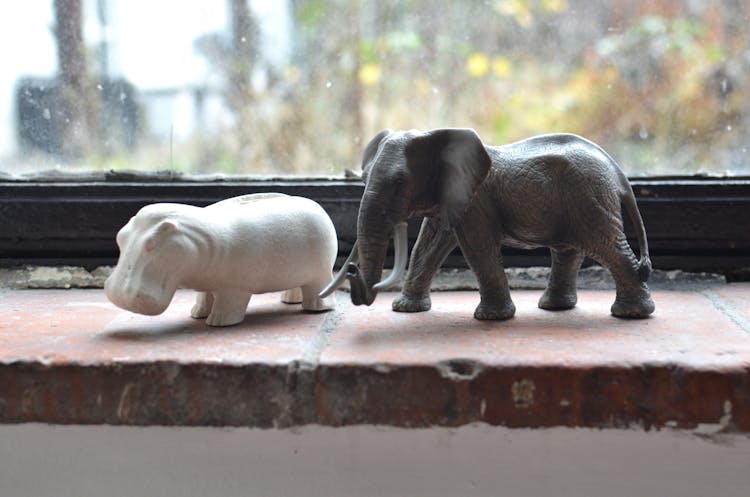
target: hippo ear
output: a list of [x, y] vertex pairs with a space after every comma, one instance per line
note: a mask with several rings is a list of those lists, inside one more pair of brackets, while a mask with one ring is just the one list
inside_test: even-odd
[[389, 129], [385, 129], [379, 133], [367, 144], [363, 153], [362, 162], [362, 178], [366, 183], [367, 178], [372, 162], [376, 155], [382, 140], [393, 132]]
[[145, 250], [149, 252], [153, 251], [159, 244], [159, 243], [167, 233], [171, 233], [177, 229], [176, 225], [173, 221], [165, 220], [160, 222], [155, 231], [147, 240], [145, 246]]
[[438, 129], [414, 137], [407, 146], [407, 166], [413, 176], [429, 190], [423, 193], [433, 204], [437, 204], [447, 220], [454, 226], [462, 218], [478, 187], [485, 179], [491, 167], [492, 162], [480, 138], [473, 129]]
[[174, 221], [168, 220], [164, 220], [159, 224], [158, 229], [157, 229], [159, 233], [165, 233], [170, 232], [176, 230], [176, 224]]

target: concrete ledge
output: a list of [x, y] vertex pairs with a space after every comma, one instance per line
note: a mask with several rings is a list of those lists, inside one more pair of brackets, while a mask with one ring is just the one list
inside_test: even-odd
[[346, 294], [340, 294], [337, 311], [311, 315], [279, 302], [277, 294], [253, 296], [243, 325], [216, 329], [188, 316], [194, 293], [181, 291], [165, 314], [151, 318], [124, 312], [109, 304], [100, 290], [0, 290], [0, 423], [122, 424], [133, 425], [288, 427], [315, 424], [334, 426], [372, 424], [406, 427], [457, 426], [478, 422], [505, 427], [681, 428], [703, 432], [750, 432], [750, 284], [730, 284], [688, 290], [656, 292], [657, 313], [649, 320], [625, 321], [609, 317], [613, 291], [581, 290], [576, 310], [551, 313], [535, 307], [540, 291], [514, 291], [517, 317], [507, 322], [478, 322], [471, 317], [479, 296], [474, 292], [433, 293], [433, 311], [417, 314], [392, 313], [389, 294], [381, 295], [371, 308], [351, 307]]

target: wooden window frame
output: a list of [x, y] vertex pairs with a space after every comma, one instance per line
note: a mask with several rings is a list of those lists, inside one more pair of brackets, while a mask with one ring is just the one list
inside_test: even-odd
[[[332, 217], [340, 239], [340, 256], [346, 255], [356, 236], [357, 211], [363, 188], [361, 181], [344, 179], [242, 179], [208, 180], [169, 175], [158, 176], [135, 173], [108, 173], [95, 178], [33, 179], [6, 179], [0, 182], [0, 266], [9, 267], [28, 265], [72, 265], [89, 267], [115, 264], [118, 252], [114, 240], [115, 233], [143, 205], [156, 202], [176, 202], [203, 206], [229, 197], [250, 193], [275, 191], [312, 198], [321, 204]], [[723, 273], [730, 279], [750, 279], [750, 178], [661, 177], [630, 179], [648, 232], [651, 255], [655, 267], [668, 270], [707, 271]], [[546, 250], [524, 251], [505, 248], [503, 254], [506, 266], [548, 265], [550, 259]], [[465, 264], [458, 250], [446, 260], [446, 266], [460, 267]], [[419, 219], [411, 222], [410, 235], [412, 243], [418, 229]]]

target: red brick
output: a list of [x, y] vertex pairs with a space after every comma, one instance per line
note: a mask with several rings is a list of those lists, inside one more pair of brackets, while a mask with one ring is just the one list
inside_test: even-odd
[[628, 321], [609, 316], [612, 291], [581, 291], [577, 309], [552, 313], [536, 308], [539, 291], [515, 291], [516, 317], [505, 322], [479, 322], [471, 317], [479, 295], [475, 292], [434, 293], [432, 311], [418, 314], [393, 313], [390, 309], [391, 294], [381, 295], [372, 307], [353, 307], [342, 293], [335, 313], [310, 314], [278, 302], [278, 294], [254, 296], [243, 324], [228, 328], [212, 328], [188, 316], [194, 292], [181, 292], [165, 314], [153, 317], [137, 316], [111, 306], [100, 290], [38, 291], [2, 291], [0, 304], [0, 422], [30, 422], [194, 425], [293, 426], [311, 423], [338, 425], [365, 423], [404, 426], [454, 426], [475, 422], [514, 427], [567, 426], [606, 427], [630, 426], [691, 428], [707, 422], [723, 429], [750, 432], [750, 335], [747, 328], [750, 284], [737, 284], [700, 291], [655, 291], [657, 310], [651, 319]]
[[251, 300], [244, 323], [236, 326], [221, 328], [207, 326], [204, 321], [189, 316], [195, 293], [191, 291], [180, 291], [166, 312], [158, 316], [145, 316], [123, 311], [108, 302], [100, 290], [34, 290], [6, 293], [0, 304], [0, 315], [7, 316], [0, 324], [0, 362], [19, 361], [38, 361], [45, 364], [88, 364], [171, 361], [182, 363], [209, 363], [244, 364], [254, 362], [273, 364], [302, 359], [306, 347], [327, 315], [303, 312], [300, 306], [280, 303], [278, 294], [255, 295]]

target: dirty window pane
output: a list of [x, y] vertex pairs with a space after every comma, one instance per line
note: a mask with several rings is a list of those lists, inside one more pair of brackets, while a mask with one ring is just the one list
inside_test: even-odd
[[738, 0], [724, 2], [625, 0], [497, 0], [483, 1], [405, 0], [356, 1], [340, 0], [28, 0], [0, 5], [0, 172], [10, 174], [47, 170], [172, 169], [192, 173], [339, 175], [358, 166], [360, 152], [370, 137], [384, 128], [474, 127], [487, 143], [499, 144], [542, 133], [563, 131], [581, 134], [603, 145], [630, 174], [750, 174], [750, 29], [750, 2]]

